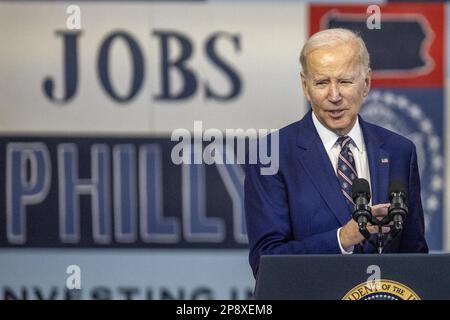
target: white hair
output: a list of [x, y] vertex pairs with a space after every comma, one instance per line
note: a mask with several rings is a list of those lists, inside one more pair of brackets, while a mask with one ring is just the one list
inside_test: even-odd
[[349, 29], [339, 28], [332, 29], [327, 29], [316, 33], [309, 38], [302, 48], [300, 56], [300, 62], [305, 75], [307, 71], [307, 56], [313, 51], [322, 47], [333, 47], [344, 44], [353, 44], [357, 46], [359, 59], [364, 71], [368, 71], [370, 64], [370, 59], [369, 54], [364, 42], [360, 36]]

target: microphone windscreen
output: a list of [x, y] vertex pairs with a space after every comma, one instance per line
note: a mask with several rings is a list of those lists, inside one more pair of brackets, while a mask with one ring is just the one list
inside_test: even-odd
[[389, 195], [391, 195], [393, 193], [402, 193], [406, 195], [406, 186], [404, 182], [399, 180], [394, 180], [396, 181], [392, 181], [389, 188]]
[[353, 180], [352, 189], [352, 197], [355, 202], [356, 202], [356, 198], [362, 193], [366, 194], [369, 200], [370, 198], [370, 188], [369, 184], [367, 180], [360, 178], [356, 178], [358, 179]]

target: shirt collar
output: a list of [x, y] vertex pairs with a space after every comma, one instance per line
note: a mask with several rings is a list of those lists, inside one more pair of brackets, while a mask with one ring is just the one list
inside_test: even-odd
[[[312, 112], [312, 117], [314, 125], [321, 139], [326, 151], [329, 152], [334, 146], [339, 136], [335, 133], [327, 128], [319, 121], [314, 112]], [[352, 139], [355, 145], [359, 151], [364, 151], [363, 144], [363, 139], [362, 132], [359, 121], [359, 117], [357, 117], [355, 124], [347, 135]]]

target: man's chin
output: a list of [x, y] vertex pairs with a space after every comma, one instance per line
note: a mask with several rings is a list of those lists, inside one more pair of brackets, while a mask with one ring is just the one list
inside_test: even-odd
[[347, 134], [350, 130], [350, 125], [348, 121], [344, 121], [340, 120], [342, 121], [330, 121], [328, 124], [329, 129], [339, 135], [343, 135]]

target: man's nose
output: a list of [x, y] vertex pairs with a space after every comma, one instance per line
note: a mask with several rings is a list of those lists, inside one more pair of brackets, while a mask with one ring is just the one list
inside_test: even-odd
[[329, 92], [328, 94], [328, 98], [330, 102], [335, 102], [333, 103], [339, 102], [342, 98], [342, 96], [341, 96], [338, 84], [333, 84], [333, 82], [330, 86]]

